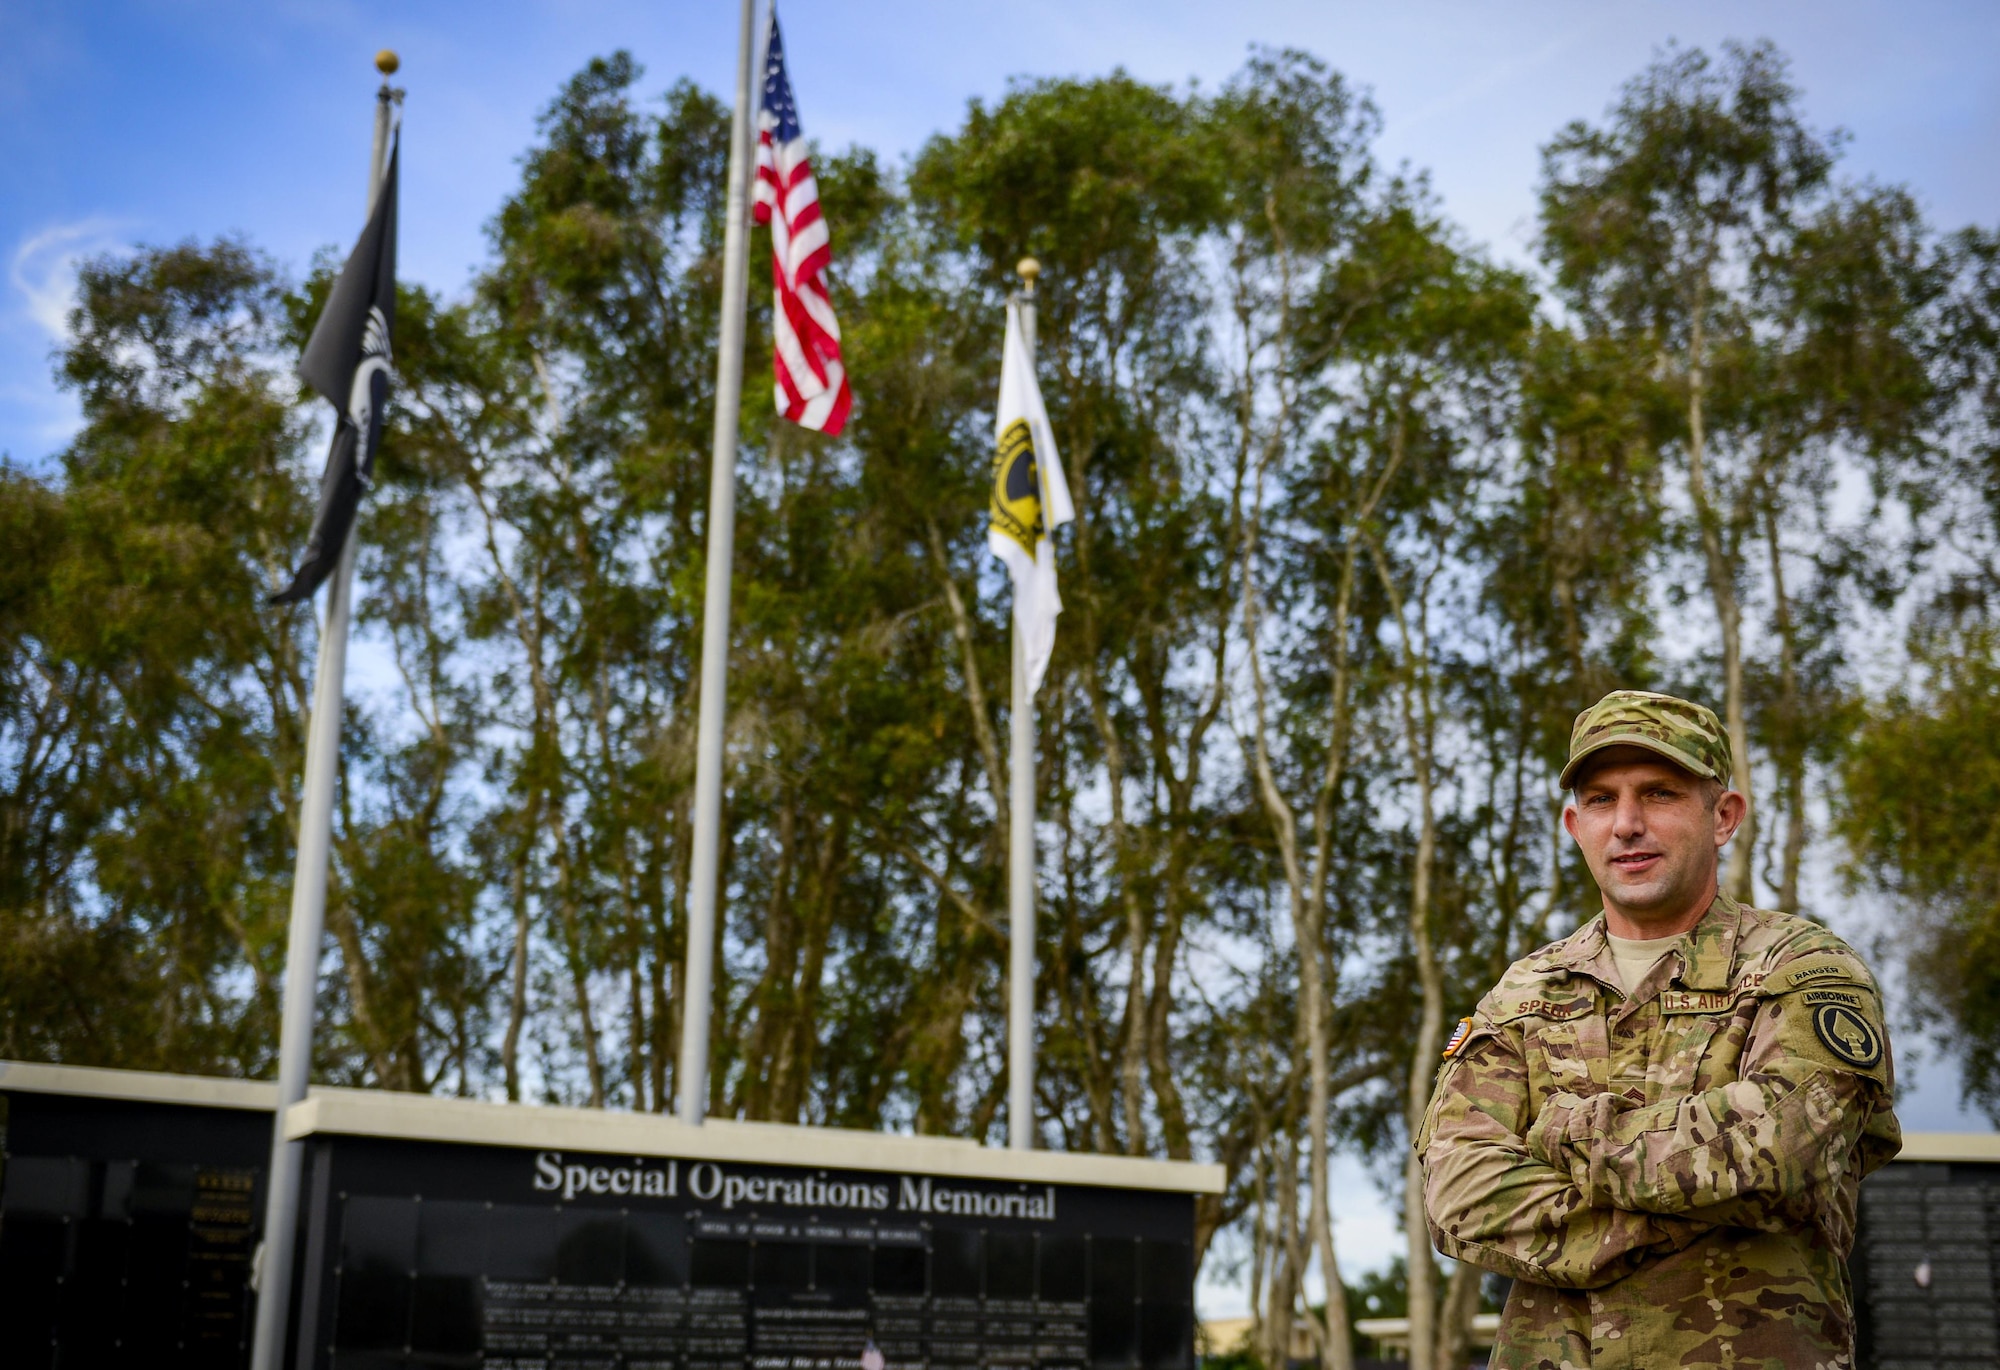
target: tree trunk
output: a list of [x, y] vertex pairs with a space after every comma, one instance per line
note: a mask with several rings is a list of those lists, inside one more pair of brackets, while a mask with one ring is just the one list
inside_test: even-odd
[[1087, 974], [1079, 976], [1074, 969], [1085, 965], [1085, 930], [1081, 916], [1086, 904], [1076, 880], [1076, 840], [1073, 795], [1065, 786], [1059, 816], [1063, 839], [1062, 860], [1066, 896], [1060, 903], [1060, 929], [1057, 954], [1051, 973], [1058, 1004], [1084, 1048], [1081, 1071], [1090, 1147], [1109, 1154], [1118, 1150], [1117, 1143], [1111, 1053], [1106, 1049], [1105, 1028], [1094, 985]]
[[511, 1102], [520, 1102], [519, 1045], [526, 1017], [529, 946], [531, 933], [530, 900], [528, 889], [528, 874], [534, 833], [539, 829], [539, 818], [532, 799], [522, 817], [523, 834], [517, 850], [512, 873], [510, 894], [514, 910], [512, 947], [510, 955], [508, 1016], [501, 1052], [507, 1097]]
[[743, 1048], [744, 1069], [739, 1084], [739, 1106], [745, 1118], [770, 1122], [772, 1094], [783, 1083], [774, 1077], [775, 1056], [789, 1029], [788, 1011], [798, 952], [798, 929], [792, 893], [798, 841], [796, 796], [787, 790], [777, 805], [777, 848], [764, 920], [764, 967], [756, 985], [750, 991], [755, 1016]]
[[[1300, 1318], [1299, 1302], [1305, 1261], [1296, 1222], [1299, 1204], [1297, 1189], [1298, 1156], [1296, 1139], [1286, 1134], [1273, 1150], [1278, 1192], [1276, 1220], [1281, 1236], [1276, 1274], [1270, 1286], [1265, 1322], [1265, 1365], [1272, 1368], [1289, 1366], [1293, 1334]], [[1348, 1355], [1340, 1370], [1351, 1370], [1351, 1340], [1344, 1349]], [[1322, 1364], [1326, 1364], [1327, 1339], [1321, 1333]], [[1318, 1334], [1319, 1324], [1307, 1314], [1306, 1323]]]
[[1777, 886], [1777, 909], [1793, 914], [1799, 911], [1799, 878], [1807, 832], [1804, 796], [1805, 749], [1803, 743], [1803, 714], [1797, 670], [1796, 628], [1786, 587], [1776, 507], [1766, 510], [1766, 529], [1780, 659], [1776, 757], [1786, 819]]
[[[1443, 985], [1431, 928], [1431, 866], [1435, 856], [1436, 833], [1428, 748], [1419, 749], [1412, 736], [1413, 761], [1419, 763], [1420, 829], [1409, 917], [1423, 1004], [1407, 1082], [1406, 1125], [1413, 1143], [1428, 1106], [1435, 1060], [1442, 1048]], [[1436, 1268], [1431, 1249], [1421, 1164], [1413, 1146], [1405, 1154], [1405, 1198], [1408, 1293], [1412, 1370], [1433, 1370], [1437, 1329], [1433, 1320], [1437, 1310]]]
[[590, 1108], [605, 1107], [605, 1078], [594, 1021], [586, 961], [579, 939], [579, 921], [570, 899], [566, 895], [559, 899], [559, 908], [565, 943], [565, 956], [569, 966], [579, 1019], [578, 1032], [585, 1052]]
[[647, 1015], [642, 963], [642, 944], [634, 936], [628, 967], [628, 1050], [629, 1054], [628, 1073], [633, 1093], [632, 1109], [641, 1112], [647, 1111]]
[[[1256, 565], [1257, 519], [1253, 514], [1243, 553], [1244, 630], [1253, 692], [1252, 761], [1257, 790], [1274, 829], [1285, 874], [1300, 980], [1303, 1047], [1307, 1066], [1308, 1100], [1303, 1125], [1307, 1131], [1310, 1207], [1307, 1217], [1308, 1240], [1319, 1257], [1327, 1292], [1324, 1325], [1315, 1328], [1324, 1370], [1352, 1370], [1352, 1339], [1329, 1211], [1330, 1172], [1328, 1135], [1331, 1122], [1330, 1052], [1322, 906], [1308, 894], [1313, 888], [1300, 861], [1296, 817], [1278, 787], [1269, 757], [1268, 691], [1262, 671], [1257, 624]], [[1281, 1219], [1290, 1230], [1296, 1205], [1281, 1202]], [[1287, 1252], [1288, 1273], [1303, 1268], [1304, 1259]], [[1296, 1187], [1287, 1174], [1280, 1181], [1281, 1195], [1291, 1196]], [[1290, 1319], [1272, 1335], [1289, 1338]]]
[[668, 968], [672, 959], [667, 916], [669, 901], [667, 887], [675, 844], [671, 841], [673, 817], [670, 813], [665, 834], [655, 830], [649, 840], [650, 854], [644, 871], [645, 909], [647, 918], [649, 1015], [648, 1074], [653, 1111], [663, 1113], [669, 1110], [668, 1059], [673, 1047], [668, 1026], [670, 999], [667, 986]]
[[343, 897], [336, 891], [331, 891], [326, 903], [326, 920], [342, 953], [342, 966], [347, 985], [356, 1035], [381, 1086], [391, 1090], [402, 1086], [391, 1054], [386, 1051], [373, 1009], [373, 998], [368, 979], [366, 957], [358, 927]]
[[926, 520], [926, 534], [933, 567], [944, 593], [959, 654], [975, 738], [985, 770], [988, 786], [999, 819], [996, 843], [999, 853], [1007, 850], [1008, 769], [1003, 761], [989, 709], [975, 650], [972, 619], [951, 570], [943, 538], [934, 520]]
[[[1269, 1137], [1260, 1135], [1252, 1159], [1252, 1202], [1251, 1246], [1248, 1287], [1251, 1324], [1246, 1348], [1256, 1355], [1266, 1346], [1264, 1291], [1268, 1265], [1272, 1253], [1270, 1199], [1267, 1182]], [[1232, 1351], [1232, 1347], [1211, 1347], [1211, 1352], [1218, 1355]]]
[[1758, 822], [1745, 714], [1740, 604], [1736, 568], [1723, 543], [1720, 516], [1707, 485], [1704, 396], [1704, 330], [1701, 316], [1707, 294], [1699, 291], [1692, 325], [1688, 374], [1689, 487], [1702, 542], [1710, 590], [1720, 629], [1724, 677], [1724, 720], [1733, 758], [1732, 786], [1744, 795], [1748, 812], [1733, 841], [1722, 883], [1723, 893], [1747, 903], [1752, 891], [1752, 861]]
[[1450, 1278], [1442, 1303], [1434, 1363], [1438, 1370], [1463, 1370], [1469, 1363], [1471, 1344], [1471, 1321], [1478, 1311], [1482, 1270], [1460, 1261]]
[[[1402, 657], [1399, 707], [1407, 754], [1417, 792], [1419, 831], [1413, 869], [1408, 924], [1421, 998], [1420, 1016], [1406, 1083], [1405, 1120], [1409, 1138], [1415, 1142], [1428, 1106], [1434, 1067], [1442, 1048], [1444, 988], [1432, 923], [1432, 880], [1437, 841], [1434, 768], [1436, 724], [1429, 651], [1427, 585], [1418, 591], [1415, 629], [1382, 547], [1370, 538], [1370, 552], [1397, 627]], [[1404, 1176], [1411, 1370], [1436, 1370], [1439, 1309], [1436, 1265], [1432, 1255], [1421, 1165], [1413, 1145], [1405, 1154]]]

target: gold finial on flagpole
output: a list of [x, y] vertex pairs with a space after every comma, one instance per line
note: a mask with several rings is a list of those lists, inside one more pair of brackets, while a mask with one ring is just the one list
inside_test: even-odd
[[1023, 283], [1025, 293], [1032, 295], [1035, 290], [1036, 282], [1041, 270], [1039, 262], [1031, 257], [1024, 257], [1017, 263], [1016, 271]]
[[399, 58], [395, 51], [385, 48], [377, 53], [375, 59], [375, 65], [378, 71], [386, 78], [393, 75], [399, 68]]

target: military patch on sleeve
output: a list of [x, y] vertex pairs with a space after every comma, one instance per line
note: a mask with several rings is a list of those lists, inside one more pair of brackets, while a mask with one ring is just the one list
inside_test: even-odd
[[1866, 985], [1865, 973], [1852, 955], [1835, 952], [1820, 952], [1807, 955], [1768, 974], [1763, 983], [1763, 991], [1769, 995], [1779, 995], [1803, 988], [1829, 984]]
[[1442, 1055], [1448, 1058], [1454, 1055], [1469, 1035], [1473, 1020], [1469, 1016], [1460, 1019], [1457, 1026], [1443, 1049]]
[[1881, 1035], [1857, 1006], [1842, 1002], [1832, 991], [1821, 991], [1824, 1001], [1812, 1006], [1812, 1022], [1817, 1037], [1835, 1057], [1858, 1069], [1870, 1069], [1880, 1063], [1884, 1051]]

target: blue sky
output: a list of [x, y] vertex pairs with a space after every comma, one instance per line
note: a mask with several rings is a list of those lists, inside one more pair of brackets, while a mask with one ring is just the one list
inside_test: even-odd
[[[0, 452], [30, 466], [48, 461], [74, 428], [74, 407], [48, 377], [77, 258], [143, 244], [238, 233], [298, 271], [321, 246], [349, 243], [360, 225], [377, 48], [399, 50], [407, 102], [401, 258], [403, 274], [448, 294], [461, 290], [485, 257], [484, 225], [510, 187], [540, 108], [588, 57], [627, 47], [644, 65], [649, 96], [685, 76], [721, 93], [733, 82], [735, 6], [670, 0], [424, 0], [255, 0], [0, 0]], [[1910, 185], [1938, 225], [2000, 224], [2000, 5], [1987, 0], [1652, 2], [1637, 0], [1409, 0], [1402, 4], [1073, 0], [974, 5], [786, 0], [782, 13], [804, 130], [824, 145], [866, 144], [898, 160], [960, 120], [969, 98], [996, 98], [1016, 75], [1091, 75], [1122, 66], [1148, 81], [1222, 83], [1253, 44], [1303, 46], [1373, 91], [1385, 118], [1382, 157], [1423, 169], [1472, 239], [1517, 262], [1529, 259], [1539, 147], [1568, 119], [1597, 117], [1659, 45], [1770, 37], [1790, 54], [1813, 121], [1849, 130], [1848, 174]], [[1376, 1265], [1398, 1247], [1389, 1212], [1358, 1176], [1342, 1186], [1343, 1246], [1356, 1266]], [[1950, 1069], [1932, 1065], [1903, 1109], [1906, 1127], [1965, 1127]], [[1204, 1290], [1205, 1311], [1229, 1311], [1226, 1291]]]
[[[146, 243], [238, 232], [296, 269], [320, 246], [349, 240], [359, 225], [377, 47], [400, 51], [407, 102], [402, 258], [404, 274], [448, 293], [460, 289], [484, 256], [483, 226], [509, 187], [537, 116], [562, 80], [590, 57], [625, 46], [646, 66], [649, 94], [684, 76], [723, 92], [733, 79], [734, 7], [725, 1], [537, 0], [320, 0], [75, 0], [63, 4], [0, 0], [0, 168], [0, 452], [33, 465], [61, 447], [75, 410], [48, 377], [76, 257]], [[995, 98], [1015, 75], [1102, 73], [1120, 65], [1151, 81], [1221, 83], [1255, 43], [1302, 46], [1372, 89], [1385, 114], [1383, 156], [1429, 170], [1446, 204], [1476, 240], [1513, 259], [1528, 256], [1539, 145], [1569, 118], [1595, 118], [1659, 44], [1771, 36], [1792, 56], [1814, 120], [1851, 130], [1850, 172], [1911, 185], [1938, 223], [2000, 222], [2000, 4], [1987, 3], [1675, 3], [1431, 0], [1400, 4], [1075, 0], [974, 6], [791, 0], [782, 9], [805, 130], [824, 144], [862, 143], [899, 158], [959, 120], [970, 97]]]

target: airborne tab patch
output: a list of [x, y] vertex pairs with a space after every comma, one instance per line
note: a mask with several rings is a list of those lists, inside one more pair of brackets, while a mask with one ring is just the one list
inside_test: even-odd
[[1680, 1014], [1712, 1014], [1726, 1012], [1733, 1006], [1734, 1000], [1731, 994], [1723, 992], [1677, 990], [1665, 990], [1659, 995], [1660, 1011], [1663, 1015]]

